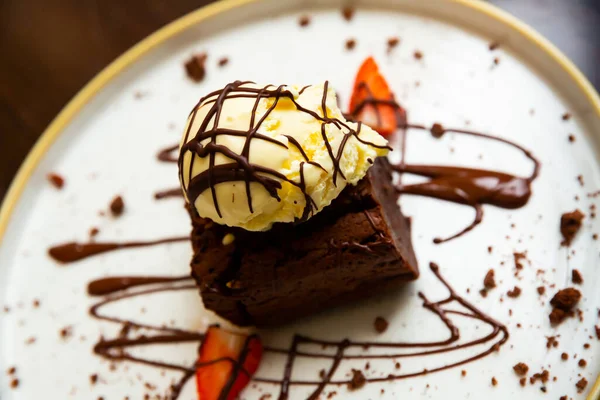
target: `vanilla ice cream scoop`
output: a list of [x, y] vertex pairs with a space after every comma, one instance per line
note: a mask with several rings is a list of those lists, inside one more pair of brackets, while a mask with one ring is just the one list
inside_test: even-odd
[[330, 204], [348, 184], [354, 185], [363, 178], [376, 157], [386, 155], [389, 149], [385, 139], [366, 125], [347, 121], [337, 105], [335, 92], [325, 84], [300, 88], [296, 86], [261, 86], [251, 83], [237, 81], [202, 98], [190, 114], [182, 141], [179, 160], [180, 178], [186, 200], [195, 207], [199, 215], [220, 224], [238, 227], [251, 231], [266, 231], [276, 222], [290, 222], [306, 220]]

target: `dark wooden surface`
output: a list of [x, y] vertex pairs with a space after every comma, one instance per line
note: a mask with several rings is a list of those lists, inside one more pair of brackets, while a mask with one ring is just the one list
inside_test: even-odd
[[[17, 169], [33, 144], [52, 119], [80, 88], [105, 66], [145, 36], [178, 17], [211, 1], [206, 0], [0, 0], [0, 164], [0, 199], [2, 199]], [[600, 0], [490, 0], [532, 25], [561, 48], [584, 72], [598, 89], [600, 84]]]

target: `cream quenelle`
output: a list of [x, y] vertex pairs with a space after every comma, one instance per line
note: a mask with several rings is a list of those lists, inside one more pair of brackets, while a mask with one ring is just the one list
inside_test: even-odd
[[186, 199], [202, 217], [208, 218], [219, 224], [243, 228], [250, 231], [266, 231], [276, 222], [290, 222], [306, 220], [330, 204], [348, 184], [357, 185], [377, 157], [386, 155], [389, 150], [386, 139], [364, 124], [347, 121], [337, 104], [335, 92], [327, 83], [305, 87], [262, 85], [237, 81], [202, 98], [189, 116], [182, 140], [179, 161], [180, 179]]

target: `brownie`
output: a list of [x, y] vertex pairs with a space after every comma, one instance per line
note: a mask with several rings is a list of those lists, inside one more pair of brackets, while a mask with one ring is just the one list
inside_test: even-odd
[[418, 277], [418, 268], [410, 237], [410, 220], [403, 216], [397, 202], [398, 196], [392, 184], [392, 173], [387, 159], [378, 158], [365, 177], [355, 186], [349, 186], [327, 207], [307, 221], [299, 224], [283, 223], [275, 224], [271, 230], [264, 232], [250, 232], [242, 229], [218, 225], [207, 219], [200, 218], [192, 208], [188, 207], [192, 220], [192, 243], [194, 254], [191, 264], [192, 274], [198, 284], [205, 307], [237, 325], [271, 325], [285, 323], [309, 314], [395, 288]]

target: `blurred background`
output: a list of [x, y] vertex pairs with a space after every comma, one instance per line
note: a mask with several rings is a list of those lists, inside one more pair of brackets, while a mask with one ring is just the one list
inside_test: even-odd
[[[16, 171], [32, 145], [64, 105], [100, 70], [138, 41], [167, 23], [214, 0], [0, 0], [0, 78], [0, 200], [2, 199]], [[600, 0], [490, 0], [488, 1], [511, 13], [531, 25], [554, 43], [573, 60], [588, 77], [596, 88], [600, 88]]]

